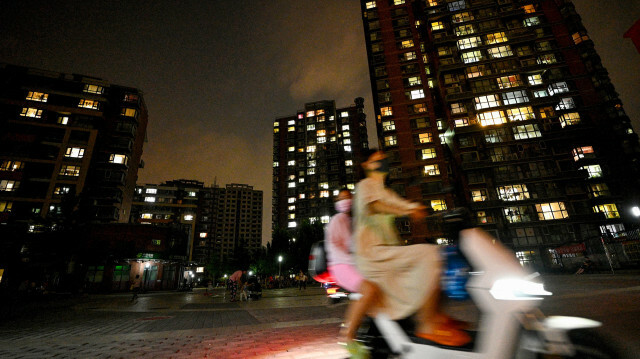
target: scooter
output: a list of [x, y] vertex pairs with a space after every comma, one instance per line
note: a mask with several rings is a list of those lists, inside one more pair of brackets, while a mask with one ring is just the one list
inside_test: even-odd
[[616, 353], [597, 333], [583, 330], [598, 327], [601, 323], [585, 318], [552, 316], [546, 318], [538, 308], [543, 298], [552, 294], [544, 289], [543, 284], [533, 280], [537, 275], [529, 273], [521, 266], [512, 252], [495, 240], [487, 233], [479, 229], [471, 229], [460, 232], [459, 249], [472, 268], [466, 286], [468, 292], [480, 311], [481, 316], [477, 331], [469, 331], [473, 341], [464, 347], [448, 347], [413, 336], [413, 328], [409, 320], [394, 321], [384, 314], [377, 315], [369, 327], [361, 326], [358, 339], [371, 348], [372, 358], [435, 359], [490, 359], [513, 358], [527, 359], [532, 358], [618, 358]]

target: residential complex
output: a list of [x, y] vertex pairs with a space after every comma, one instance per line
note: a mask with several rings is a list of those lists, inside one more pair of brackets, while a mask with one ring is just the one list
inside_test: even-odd
[[304, 221], [328, 223], [330, 216], [335, 213], [333, 199], [342, 187], [353, 190], [358, 178], [358, 168], [362, 158], [362, 150], [368, 148], [368, 142], [366, 126], [366, 116], [363, 109], [365, 99], [355, 98], [355, 104], [337, 109], [334, 101], [320, 101], [305, 104], [304, 109], [291, 116], [278, 118], [274, 121], [273, 162], [273, 228], [294, 229]]
[[[562, 0], [389, 0], [367, 1], [361, 2], [379, 140], [391, 159], [390, 183], [397, 192], [414, 200], [421, 200], [438, 212], [458, 205], [470, 208], [475, 222], [515, 249], [522, 263], [542, 268], [554, 268], [562, 265], [563, 257], [576, 256], [576, 250], [566, 249], [576, 243], [600, 243], [601, 236], [611, 241], [620, 238], [621, 257], [640, 259], [638, 240], [623, 242], [625, 234], [638, 220], [630, 210], [640, 204], [638, 194], [638, 136], [634, 132], [589, 36], [571, 2]], [[444, 235], [435, 223], [430, 223], [430, 231], [412, 230], [406, 220], [400, 225], [408, 242], [435, 241]]]
[[252, 186], [244, 184], [230, 184], [223, 188], [216, 185], [206, 187], [203, 182], [191, 180], [174, 180], [165, 182], [159, 185], [151, 184], [140, 186], [136, 189], [136, 196], [132, 213], [132, 222], [173, 228], [183, 234], [185, 246], [183, 250], [184, 259], [203, 265], [213, 260], [220, 263], [235, 259], [236, 254], [241, 253], [256, 252], [262, 245], [262, 191], [254, 190]]

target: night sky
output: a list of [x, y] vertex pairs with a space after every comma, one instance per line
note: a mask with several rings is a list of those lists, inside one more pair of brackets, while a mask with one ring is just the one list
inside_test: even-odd
[[[276, 117], [292, 115], [307, 102], [334, 98], [338, 106], [351, 105], [355, 97], [364, 97], [369, 126], [370, 141], [375, 141], [371, 93], [359, 0], [195, 0], [75, 1], [0, 0], [0, 62], [100, 77], [114, 84], [136, 87], [142, 89], [149, 112], [148, 142], [144, 148], [145, 168], [139, 171], [139, 183], [155, 183], [175, 179], [195, 179], [210, 184], [246, 183], [264, 192], [263, 243], [270, 239], [271, 213], [272, 122]], [[640, 0], [574, 0], [575, 5], [637, 131], [640, 125], [640, 56], [629, 39], [623, 39], [623, 34], [640, 16]]]

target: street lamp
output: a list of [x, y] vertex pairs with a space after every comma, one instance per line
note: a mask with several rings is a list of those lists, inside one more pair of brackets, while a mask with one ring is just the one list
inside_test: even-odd
[[631, 210], [632, 214], [636, 217], [640, 217], [640, 207], [636, 206], [632, 207]]
[[283, 259], [281, 255], [279, 256], [278, 257], [279, 268], [278, 277], [280, 277], [281, 273], [281, 265], [282, 259]]

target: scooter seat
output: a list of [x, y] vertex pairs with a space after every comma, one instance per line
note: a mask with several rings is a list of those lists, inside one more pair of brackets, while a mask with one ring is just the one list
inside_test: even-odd
[[410, 338], [413, 343], [424, 345], [428, 345], [450, 350], [466, 351], [468, 352], [473, 351], [474, 347], [475, 339], [477, 332], [475, 331], [465, 331], [472, 339], [470, 342], [463, 346], [449, 346], [441, 344], [419, 337], [411, 335]]

